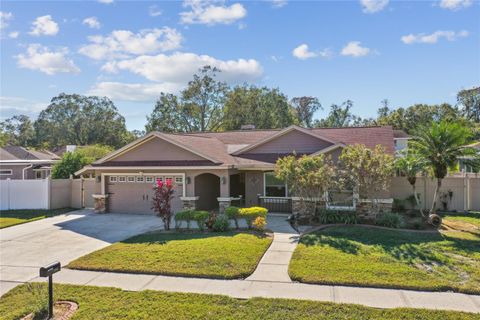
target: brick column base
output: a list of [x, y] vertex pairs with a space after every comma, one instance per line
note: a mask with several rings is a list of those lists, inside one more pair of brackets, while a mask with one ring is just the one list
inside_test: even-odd
[[107, 201], [108, 195], [96, 194], [92, 195], [92, 196], [94, 199], [94, 212], [97, 213], [106, 213], [107, 211]]

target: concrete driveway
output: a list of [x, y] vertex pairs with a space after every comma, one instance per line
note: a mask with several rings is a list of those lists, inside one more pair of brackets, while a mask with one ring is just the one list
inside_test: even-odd
[[81, 256], [137, 234], [161, 228], [163, 225], [160, 218], [152, 215], [105, 214], [101, 215], [94, 213], [90, 210], [79, 210], [65, 214], [0, 230], [0, 296], [20, 283], [28, 281], [38, 276], [38, 268], [54, 261], [59, 261], [64, 265]]

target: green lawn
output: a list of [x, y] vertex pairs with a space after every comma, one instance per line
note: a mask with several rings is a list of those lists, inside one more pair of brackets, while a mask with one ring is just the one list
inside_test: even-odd
[[467, 213], [444, 213], [442, 214], [444, 221], [465, 222], [473, 225], [479, 228], [480, 228], [480, 212], [469, 212]]
[[61, 214], [71, 211], [76, 209], [66, 208], [59, 209], [53, 209], [49, 210], [45, 209], [40, 209], [18, 210], [6, 210], [0, 211], [0, 229], [12, 226], [45, 218], [50, 217]]
[[70, 263], [68, 267], [78, 269], [157, 274], [231, 279], [236, 278], [243, 278], [253, 273], [258, 263], [272, 241], [271, 237], [261, 234], [242, 232], [210, 233], [170, 233], [154, 232], [133, 237], [82, 257]]
[[480, 236], [472, 233], [452, 231], [440, 233], [417, 233], [405, 231], [382, 230], [356, 226], [342, 226], [329, 228], [315, 233], [305, 235], [294, 253], [289, 268], [289, 273], [293, 280], [310, 283], [335, 284], [430, 290], [451, 290], [469, 293], [480, 293]]
[[[56, 300], [68, 300], [78, 302], [79, 308], [71, 320], [114, 319], [171, 319], [175, 320], [186, 319], [269, 319], [321, 319], [325, 320], [342, 319], [364, 320], [369, 319], [398, 320], [432, 320], [436, 319], [449, 320], [469, 320], [478, 319], [478, 315], [467, 313], [418, 309], [380, 309], [353, 305], [294, 300], [256, 298], [245, 300], [230, 298], [225, 296], [179, 293], [169, 293], [153, 291], [130, 292], [112, 288], [104, 288], [88, 286], [57, 285], [54, 289]], [[37, 284], [35, 290], [29, 290], [26, 285], [19, 286], [0, 298], [0, 319], [9, 320], [18, 319], [34, 310], [38, 296], [46, 294], [46, 286]]]

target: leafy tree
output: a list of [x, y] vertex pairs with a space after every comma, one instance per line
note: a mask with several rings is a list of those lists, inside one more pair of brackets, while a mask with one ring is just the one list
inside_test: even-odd
[[276, 161], [275, 172], [276, 177], [286, 182], [292, 193], [301, 198], [302, 210], [307, 212], [308, 206], [304, 200], [313, 201], [313, 210], [315, 212], [317, 200], [323, 198], [326, 191], [333, 187], [335, 181], [336, 169], [330, 157], [322, 154], [317, 156], [309, 156], [305, 155], [299, 158], [294, 155], [281, 158]]
[[26, 147], [33, 146], [35, 137], [35, 132], [31, 121], [29, 117], [25, 115], [16, 115], [1, 122], [0, 123], [0, 130], [2, 138], [2, 145], [14, 145]]
[[82, 168], [88, 163], [88, 159], [83, 155], [77, 152], [67, 152], [63, 154], [62, 159], [53, 166], [52, 169], [51, 175], [53, 179], [67, 179], [75, 172]]
[[307, 128], [311, 128], [313, 124], [313, 117], [314, 113], [322, 108], [318, 98], [314, 97], [302, 96], [304, 97], [294, 97], [291, 102], [296, 114], [299, 124]]
[[[376, 121], [377, 125], [390, 125], [397, 129], [403, 130], [408, 133], [413, 133], [417, 127], [421, 124], [429, 123], [433, 121], [440, 121], [444, 120], [453, 121], [459, 121], [462, 119], [457, 108], [447, 104], [434, 105], [416, 104], [406, 108], [400, 108], [392, 110], [383, 107], [379, 109]], [[464, 122], [466, 124], [465, 119]]]
[[57, 179], [64, 179], [68, 178], [86, 165], [90, 164], [95, 161], [105, 156], [114, 150], [112, 147], [97, 144], [78, 148], [73, 152], [66, 152], [62, 155], [62, 159], [58, 162], [52, 167], [52, 178]]
[[152, 200], [152, 209], [156, 212], [158, 216], [162, 218], [165, 230], [170, 230], [170, 225], [173, 214], [171, 208], [171, 202], [174, 197], [174, 188], [171, 182], [171, 180], [167, 180], [165, 185], [162, 181], [158, 180], [154, 188], [154, 196]]
[[96, 144], [96, 145], [87, 146], [76, 149], [74, 153], [77, 153], [84, 157], [85, 159], [86, 164], [89, 164], [101, 158], [114, 151], [114, 147], [108, 146]]
[[220, 70], [214, 67], [204, 66], [199, 72], [193, 76], [193, 80], [189, 82], [187, 88], [183, 90], [179, 96], [163, 93], [162, 92], [151, 115], [147, 117], [147, 123], [145, 128], [147, 132], [155, 130], [169, 132], [215, 131], [219, 129], [222, 123], [223, 115], [223, 108], [229, 88], [226, 83], [214, 79]]
[[34, 125], [37, 135], [37, 143], [50, 148], [57, 147], [69, 144], [84, 145], [98, 144], [109, 145], [117, 148], [123, 146], [127, 137], [127, 133], [124, 117], [120, 115], [112, 101], [105, 97], [89, 96], [63, 93], [51, 99], [50, 105], [44, 110], [40, 114]]
[[396, 169], [400, 171], [401, 174], [405, 175], [408, 181], [412, 187], [412, 191], [416, 202], [417, 208], [418, 206], [423, 216], [423, 211], [420, 205], [420, 201], [417, 194], [416, 189], [416, 179], [418, 174], [425, 171], [426, 167], [426, 163], [425, 160], [407, 149], [401, 155], [401, 156], [395, 159], [395, 165]]
[[256, 128], [261, 129], [281, 128], [286, 127], [294, 123], [293, 115], [287, 97], [277, 89], [272, 89], [265, 87], [260, 87], [244, 85], [242, 86], [237, 86], [231, 90], [228, 94], [225, 102], [224, 117], [222, 125], [222, 130], [236, 130], [240, 129], [242, 125], [249, 124], [253, 124]]
[[360, 126], [369, 124], [370, 120], [365, 120], [359, 117], [354, 115], [351, 111], [353, 107], [353, 102], [350, 99], [340, 105], [335, 104], [331, 105], [329, 115], [324, 119], [316, 120], [313, 127], [339, 127]]
[[377, 145], [374, 150], [367, 148], [365, 145], [357, 144], [345, 147], [339, 157], [341, 170], [342, 174], [345, 175], [345, 181], [350, 181], [354, 183], [358, 189], [359, 195], [363, 198], [371, 199], [373, 204], [372, 208], [374, 214], [378, 213], [378, 197], [382, 191], [388, 188], [393, 172], [393, 156], [387, 154], [381, 145]]
[[461, 108], [462, 112], [466, 119], [471, 120], [478, 123], [480, 122], [480, 87], [474, 87], [476, 88], [461, 90], [457, 95], [457, 100], [458, 104]]
[[442, 185], [442, 180], [446, 177], [448, 170], [456, 165], [459, 157], [473, 157], [475, 161], [479, 161], [478, 155], [476, 149], [465, 146], [471, 141], [472, 133], [470, 129], [457, 122], [450, 122], [445, 120], [440, 122], [433, 122], [429, 125], [424, 125], [418, 128], [411, 141], [410, 146], [416, 155], [424, 161], [431, 174], [437, 181], [437, 185], [435, 191], [430, 214], [435, 213], [439, 191]]

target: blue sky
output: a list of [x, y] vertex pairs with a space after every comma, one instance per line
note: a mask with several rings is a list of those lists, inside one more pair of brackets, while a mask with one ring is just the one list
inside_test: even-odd
[[392, 107], [408, 106], [415, 103], [455, 103], [455, 95], [458, 90], [480, 84], [480, 4], [472, 0], [405, 1], [379, 0], [339, 1], [278, 1], [245, 2], [205, 1], [135, 2], [103, 0], [99, 1], [65, 1], [43, 2], [3, 1], [1, 7], [1, 119], [20, 113], [35, 117], [59, 92], [105, 95], [110, 97], [125, 118], [129, 129], [142, 129], [160, 91], [179, 92], [201, 65], [212, 64], [223, 70], [221, 77], [232, 84], [247, 82], [272, 87], [278, 87], [290, 97], [305, 95], [317, 96], [325, 108], [317, 116], [326, 115], [329, 105], [350, 99], [354, 101], [354, 112], [364, 117], [375, 116], [381, 100], [387, 98]]

